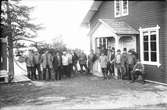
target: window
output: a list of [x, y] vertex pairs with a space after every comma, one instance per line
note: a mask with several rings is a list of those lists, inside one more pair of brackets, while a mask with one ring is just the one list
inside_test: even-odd
[[100, 37], [102, 38], [96, 38], [96, 47], [102, 49], [107, 49], [108, 48], [107, 43], [107, 38]]
[[146, 28], [141, 29], [143, 28], [141, 28], [139, 29], [140, 33], [140, 39], [141, 43], [140, 41], [141, 55], [141, 61], [145, 64], [160, 65], [159, 60], [159, 31], [160, 27], [157, 25], [156, 27]]
[[115, 13], [115, 17], [119, 17], [128, 15], [128, 0], [115, 0], [115, 4], [114, 7], [115, 5], [114, 9]]

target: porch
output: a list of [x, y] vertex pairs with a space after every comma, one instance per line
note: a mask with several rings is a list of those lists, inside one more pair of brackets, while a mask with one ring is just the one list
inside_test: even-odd
[[90, 36], [91, 42], [92, 40], [91, 45], [92, 49], [95, 50], [96, 53], [97, 49], [97, 48], [104, 49], [108, 49], [112, 47], [116, 48], [114, 49], [116, 50], [118, 49], [123, 50], [123, 48], [127, 48], [127, 50], [132, 49], [135, 51], [137, 51], [137, 37], [139, 33], [138, 31], [137, 31], [133, 28], [123, 21], [119, 21], [111, 19], [99, 19], [99, 21], [96, 25], [94, 29], [91, 33]]

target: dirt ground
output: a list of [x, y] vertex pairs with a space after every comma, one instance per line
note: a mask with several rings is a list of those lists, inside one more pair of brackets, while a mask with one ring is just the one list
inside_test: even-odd
[[3, 110], [44, 110], [49, 109], [47, 110], [62, 109], [81, 109], [110, 108], [143, 109], [167, 109], [167, 87], [155, 84], [150, 83], [142, 84], [137, 82], [135, 83], [129, 83], [129, 81], [123, 80], [104, 80], [101, 78], [93, 76], [81, 75], [79, 74], [71, 78], [67, 78], [60, 81], [37, 81], [17, 83], [7, 84], [0, 84], [0, 108]]

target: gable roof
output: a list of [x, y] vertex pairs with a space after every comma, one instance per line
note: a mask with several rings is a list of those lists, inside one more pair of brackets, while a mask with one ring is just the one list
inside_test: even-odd
[[103, 1], [94, 1], [91, 7], [88, 11], [81, 24], [81, 26], [85, 26], [89, 25], [90, 21], [96, 12], [97, 12]]
[[112, 29], [115, 34], [138, 34], [140, 33], [125, 22], [124, 21], [120, 21], [113, 19], [99, 19], [99, 21], [103, 23], [105, 25]]

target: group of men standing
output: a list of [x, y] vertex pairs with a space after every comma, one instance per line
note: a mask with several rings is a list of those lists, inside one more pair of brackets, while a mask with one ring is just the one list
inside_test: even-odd
[[[128, 53], [126, 48], [124, 48], [122, 54], [120, 49], [119, 48], [116, 52], [114, 48], [111, 48], [106, 51], [102, 50], [95, 54], [92, 49], [90, 53], [87, 58], [86, 53], [82, 52], [78, 54], [72, 51], [63, 51], [62, 53], [58, 51], [56, 52], [45, 51], [41, 56], [38, 51], [35, 51], [29, 50], [29, 54], [25, 57], [25, 61], [27, 66], [27, 73], [29, 78], [33, 80], [38, 80], [36, 79], [43, 80], [49, 80], [53, 79], [60, 80], [64, 77], [69, 77], [69, 78], [77, 72], [79, 72], [78, 67], [78, 61], [80, 68], [80, 72], [84, 72], [92, 74], [94, 73], [94, 68], [92, 67], [96, 67], [97, 61], [99, 62], [101, 68], [100, 68], [103, 75], [104, 79], [109, 79], [113, 78], [120, 79], [125, 79], [130, 80], [134, 82], [136, 78], [136, 75], [141, 75], [142, 77], [143, 83], [144, 81], [144, 66], [138, 59], [137, 61], [136, 55], [133, 50], [129, 50]], [[38, 71], [38, 75], [37, 77], [36, 71]]]
[[[114, 47], [110, 49], [108, 49], [107, 52], [105, 50], [101, 50], [100, 53], [100, 55], [99, 56], [97, 52], [96, 54], [97, 58], [99, 61], [101, 67], [101, 71], [103, 74], [104, 79], [112, 79], [110, 78], [118, 79], [122, 79], [131, 80], [131, 82], [134, 82], [136, 80], [137, 76], [141, 75], [143, 83], [144, 81], [144, 65], [138, 60], [136, 55], [134, 51], [133, 50], [129, 50], [128, 53], [126, 48], [124, 48], [122, 54], [120, 49], [119, 48], [116, 52]], [[93, 55], [92, 53], [91, 55]]]
[[[74, 52], [69, 50], [70, 51], [65, 51], [61, 52], [57, 51], [57, 52], [46, 51], [42, 54], [38, 54], [40, 53], [37, 51], [29, 50], [28, 53], [29, 54], [25, 56], [25, 60], [27, 68], [27, 74], [28, 78], [32, 79], [33, 80], [38, 80], [36, 79], [43, 80], [52, 80], [56, 79], [57, 80], [61, 80], [63, 76], [64, 77], [69, 77], [69, 78], [77, 72], [78, 72], [78, 69], [77, 64], [79, 60], [80, 69], [81, 67], [81, 72], [84, 72], [83, 66], [87, 72], [88, 68], [87, 67], [87, 58], [84, 52], [80, 53], [79, 55]], [[36, 70], [39, 73], [37, 74], [36, 75]]]

